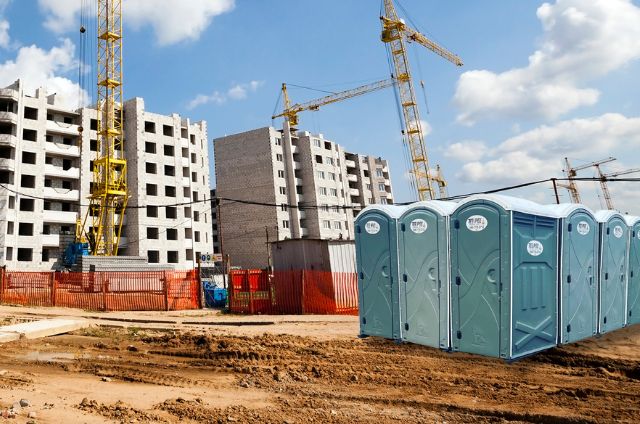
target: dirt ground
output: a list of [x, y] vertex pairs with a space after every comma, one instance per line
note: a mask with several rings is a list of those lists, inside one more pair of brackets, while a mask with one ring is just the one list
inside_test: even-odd
[[37, 340], [23, 340], [0, 345], [0, 412], [23, 399], [31, 405], [17, 408], [18, 417], [1, 421], [21, 423], [101, 423], [108, 422], [213, 423], [242, 422], [277, 423], [390, 423], [394, 422], [499, 423], [640, 423], [640, 325], [597, 338], [538, 354], [511, 364], [474, 355], [448, 353], [411, 344], [399, 344], [375, 338], [358, 339], [356, 317], [243, 317], [220, 315], [215, 312], [91, 314], [79, 311], [0, 307], [0, 321], [7, 323], [32, 320], [44, 315], [80, 315], [99, 325], [75, 333]]

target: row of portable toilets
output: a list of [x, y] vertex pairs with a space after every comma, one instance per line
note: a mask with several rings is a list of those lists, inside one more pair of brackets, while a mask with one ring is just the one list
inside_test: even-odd
[[640, 218], [621, 215], [613, 210], [594, 213], [585, 206], [576, 204], [542, 205], [522, 199], [498, 195], [480, 195], [458, 202], [430, 201], [404, 206], [377, 205], [366, 207], [356, 220], [356, 239], [361, 336], [377, 336], [450, 350], [480, 354], [512, 360], [561, 344], [573, 342], [640, 322]]

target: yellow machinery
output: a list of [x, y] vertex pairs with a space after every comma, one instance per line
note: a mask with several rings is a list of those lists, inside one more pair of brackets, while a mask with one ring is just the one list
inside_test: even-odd
[[389, 46], [389, 53], [393, 61], [398, 88], [400, 103], [403, 112], [404, 126], [412, 164], [412, 171], [415, 181], [419, 200], [436, 199], [433, 183], [438, 184], [441, 197], [446, 197], [446, 183], [439, 170], [435, 173], [430, 173], [428, 157], [417, 103], [411, 73], [406, 46], [407, 42], [416, 42], [458, 66], [463, 66], [462, 59], [430, 40], [422, 34], [406, 25], [404, 21], [399, 18], [392, 0], [384, 0], [384, 16], [380, 17], [382, 24], [382, 41]]
[[98, 39], [97, 117], [98, 123], [98, 150], [92, 171], [93, 181], [89, 208], [84, 221], [92, 220], [88, 236], [91, 255], [106, 256], [117, 256], [126, 206], [128, 201], [127, 182], [127, 165], [124, 154], [122, 74], [122, 0], [98, 0], [98, 23], [97, 27]]
[[604, 198], [606, 203], [607, 209], [614, 210], [612, 199], [608, 188], [607, 181], [609, 178], [613, 178], [624, 175], [640, 172], [640, 168], [631, 169], [629, 170], [621, 171], [605, 174], [601, 170], [599, 164], [594, 164], [595, 167], [598, 173], [600, 183]]
[[611, 157], [596, 161], [576, 167], [571, 167], [569, 160], [565, 156], [565, 168], [564, 172], [566, 173], [568, 180], [568, 184], [557, 184], [560, 186], [567, 189], [571, 197], [573, 203], [581, 203], [581, 199], [575, 179], [578, 171], [603, 164], [611, 162], [616, 160], [615, 158]]
[[387, 79], [341, 92], [333, 94], [301, 104], [297, 103], [292, 106], [289, 98], [286, 83], [282, 83], [282, 92], [284, 103], [284, 109], [282, 113], [272, 116], [272, 120], [283, 116], [290, 127], [296, 127], [298, 124], [298, 113], [309, 110], [316, 111], [321, 107], [326, 105], [362, 95], [375, 91], [381, 90], [392, 86], [396, 83], [395, 79]]

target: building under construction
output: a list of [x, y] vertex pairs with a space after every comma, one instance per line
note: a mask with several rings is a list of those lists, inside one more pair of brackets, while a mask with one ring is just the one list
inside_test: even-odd
[[[20, 80], [0, 91], [0, 263], [9, 269], [32, 270], [49, 270], [57, 267], [67, 243], [73, 241], [77, 219], [86, 215], [92, 190], [94, 162], [98, 154], [97, 110], [87, 108], [71, 110], [59, 106], [55, 95], [47, 95], [45, 88], [37, 89], [35, 96], [27, 95]], [[124, 103], [124, 154], [128, 163], [127, 182], [129, 198], [117, 255], [148, 257], [149, 263], [168, 264], [176, 268], [193, 268], [199, 254], [212, 251], [211, 206], [207, 201], [210, 191], [206, 122], [193, 122], [176, 114], [168, 116], [147, 112], [142, 98], [134, 98]], [[161, 207], [170, 204], [182, 204], [178, 206]]]

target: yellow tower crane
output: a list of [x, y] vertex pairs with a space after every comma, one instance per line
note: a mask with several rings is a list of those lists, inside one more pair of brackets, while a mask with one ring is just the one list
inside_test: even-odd
[[98, 150], [92, 171], [93, 179], [93, 188], [89, 198], [90, 204], [85, 219], [85, 223], [90, 219], [92, 224], [88, 236], [91, 254], [101, 256], [117, 256], [125, 210], [128, 201], [127, 178], [127, 164], [124, 154], [122, 69], [122, 0], [97, 0], [98, 68], [97, 83], [97, 120]]
[[595, 167], [598, 173], [600, 184], [606, 204], [608, 210], [614, 210], [612, 199], [608, 187], [607, 182], [609, 178], [613, 178], [624, 175], [640, 172], [640, 168], [631, 169], [623, 171], [621, 171], [605, 174], [602, 171], [599, 164], [594, 164]]
[[581, 199], [575, 179], [578, 171], [603, 164], [611, 162], [616, 160], [615, 158], [611, 157], [589, 163], [576, 167], [571, 167], [569, 160], [565, 156], [565, 167], [564, 172], [566, 173], [568, 180], [568, 184], [557, 184], [560, 186], [567, 189], [571, 197], [573, 203], [581, 203]]
[[398, 17], [393, 0], [384, 0], [384, 15], [380, 17], [382, 24], [382, 31], [381, 40], [389, 46], [389, 52], [393, 62], [395, 71], [395, 77], [398, 82], [398, 92], [404, 120], [404, 131], [407, 139], [412, 165], [412, 173], [414, 177], [419, 200], [436, 199], [433, 183], [437, 183], [440, 188], [440, 194], [446, 195], [446, 183], [440, 172], [432, 173], [429, 164], [424, 134], [421, 124], [406, 46], [407, 42], [416, 42], [442, 57], [458, 66], [463, 66], [462, 59], [440, 46], [419, 32], [409, 27]]

